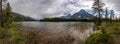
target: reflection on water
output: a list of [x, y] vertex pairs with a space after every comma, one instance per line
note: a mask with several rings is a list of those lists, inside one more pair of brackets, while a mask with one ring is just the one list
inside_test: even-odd
[[[79, 44], [84, 41], [85, 41], [86, 38], [90, 36], [93, 32], [93, 23], [79, 22], [17, 22], [17, 24], [21, 24], [22, 26], [21, 30], [31, 31], [37, 34], [38, 35], [40, 35], [40, 37], [36, 39], [43, 40], [38, 42], [40, 43], [38, 44], [42, 43], [40, 44], [49, 44], [47, 43], [43, 43], [46, 41], [49, 42], [53, 42], [55, 43], [54, 44]], [[74, 39], [72, 41], [68, 41], [65, 39], [62, 38], [66, 38], [64, 37], [71, 37]], [[64, 42], [63, 43], [59, 43], [61, 42], [58, 43], [58, 40], [59, 40], [62, 39], [64, 40], [60, 40]], [[66, 41], [69, 43], [64, 43]], [[53, 43], [48, 43], [51, 44], [53, 44]]]

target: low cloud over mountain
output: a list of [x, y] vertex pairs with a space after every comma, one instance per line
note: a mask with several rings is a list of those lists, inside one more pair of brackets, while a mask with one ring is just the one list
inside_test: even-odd
[[[14, 12], [20, 13], [26, 16], [28, 16], [38, 19], [49, 17], [60, 16], [68, 14], [73, 14], [77, 12], [82, 9], [91, 9], [91, 8], [93, 1], [94, 0], [8, 0], [10, 3]], [[114, 9], [115, 10], [115, 14], [118, 15], [119, 15], [120, 9], [119, 11], [120, 6], [119, 5], [120, 0], [104, 0], [102, 1], [106, 3], [106, 6], [104, 7], [107, 7], [111, 9]]]

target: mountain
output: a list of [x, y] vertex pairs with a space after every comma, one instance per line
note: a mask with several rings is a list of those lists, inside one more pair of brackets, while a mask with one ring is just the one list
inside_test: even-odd
[[[96, 19], [96, 15], [98, 15], [98, 12], [94, 10], [89, 10], [81, 9], [81, 10], [77, 12], [72, 15], [70, 14], [58, 17], [48, 18], [40, 19], [40, 21], [53, 21], [57, 22], [62, 21], [79, 21], [90, 22], [96, 20], [95, 17]], [[113, 17], [115, 15], [113, 10], [107, 10], [107, 16], [109, 19], [111, 15]], [[100, 11], [101, 17], [101, 19], [104, 19], [106, 14], [105, 15], [106, 11], [105, 10], [101, 10], [103, 11]]]
[[[81, 10], [73, 14], [74, 15], [69, 14], [65, 16], [61, 16], [60, 18], [69, 19], [94, 19], [96, 17], [97, 13], [95, 10], [86, 10], [88, 9], [84, 10], [86, 9], [81, 9]], [[104, 10], [103, 9], [100, 13], [102, 17], [100, 18], [105, 18], [105, 15], [106, 11]], [[113, 15], [114, 16], [114, 11], [112, 10], [107, 10], [108, 16], [109, 17], [112, 13]], [[113, 11], [113, 12], [112, 12], [112, 11]]]
[[69, 18], [74, 19], [92, 19], [96, 17], [94, 16], [91, 14], [90, 14], [84, 10], [83, 9], [78, 12], [74, 14]]
[[68, 19], [71, 17], [71, 14], [66, 15], [68, 16], [61, 16], [61, 18]]
[[35, 21], [37, 20], [30, 17], [26, 16], [13, 12], [12, 12], [14, 17], [14, 21]]
[[75, 13], [72, 15], [70, 15], [70, 14], [66, 16], [62, 16], [61, 18], [74, 19], [91, 19], [95, 18], [95, 16], [87, 12], [83, 9], [79, 10], [81, 11]]
[[96, 15], [96, 11], [94, 10], [85, 9], [86, 13], [87, 11], [88, 13], [93, 15], [96, 16], [95, 13]]

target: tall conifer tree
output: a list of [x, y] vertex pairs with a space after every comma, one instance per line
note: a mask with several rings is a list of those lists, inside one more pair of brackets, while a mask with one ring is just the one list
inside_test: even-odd
[[101, 16], [100, 12], [101, 12], [103, 6], [105, 6], [105, 5], [102, 1], [98, 0], [94, 0], [94, 1], [92, 8], [99, 14], [96, 15], [97, 19], [96, 17], [96, 23], [97, 21], [96, 25], [100, 25], [101, 23]]
[[9, 25], [10, 24], [11, 24], [13, 20], [13, 16], [11, 10], [11, 8], [9, 2], [7, 2], [6, 7], [2, 10], [2, 14], [1, 17], [2, 15], [1, 22], [1, 26], [4, 27], [8, 27]]

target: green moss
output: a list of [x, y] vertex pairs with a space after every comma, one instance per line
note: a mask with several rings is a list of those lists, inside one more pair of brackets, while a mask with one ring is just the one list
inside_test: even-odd
[[104, 34], [100, 32], [98, 33], [96, 33], [92, 35], [86, 40], [86, 44], [111, 44], [111, 36], [107, 35], [109, 34]]

